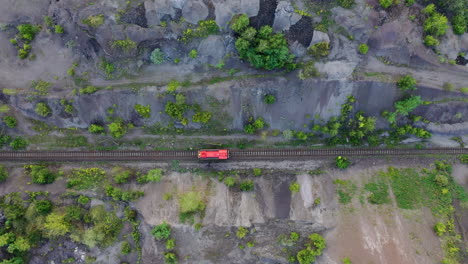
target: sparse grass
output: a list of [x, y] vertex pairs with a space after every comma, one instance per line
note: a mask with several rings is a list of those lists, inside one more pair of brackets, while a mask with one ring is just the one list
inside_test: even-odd
[[398, 207], [405, 209], [414, 209], [418, 208], [421, 204], [423, 199], [422, 187], [421, 185], [422, 183], [417, 170], [410, 168], [398, 170], [400, 169], [389, 168], [385, 175], [389, 178], [392, 189], [395, 196]]
[[333, 183], [335, 184], [337, 193], [339, 198], [338, 199], [341, 204], [349, 204], [351, 201], [357, 190], [357, 187], [355, 183], [354, 183], [350, 180], [344, 180], [336, 179]]
[[94, 16], [89, 16], [89, 17], [83, 20], [82, 19], [82, 24], [83, 23], [89, 26], [96, 28], [100, 26], [104, 23], [104, 15], [102, 14]]
[[367, 198], [370, 203], [375, 204], [386, 204], [390, 202], [389, 193], [389, 188], [387, 183], [382, 179], [377, 179], [365, 185], [365, 190], [369, 192], [370, 192], [370, 194]]

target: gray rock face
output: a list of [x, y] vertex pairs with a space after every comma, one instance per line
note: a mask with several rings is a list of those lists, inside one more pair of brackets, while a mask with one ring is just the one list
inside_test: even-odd
[[330, 38], [329, 38], [328, 34], [323, 32], [314, 30], [313, 35], [312, 41], [311, 42], [309, 46], [309, 47], [317, 43], [321, 42], [325, 42], [329, 43], [330, 42]]
[[187, 0], [148, 0], [144, 2], [144, 6], [146, 11], [146, 16], [148, 21], [148, 25], [159, 25], [161, 20], [165, 15], [169, 15], [174, 18], [177, 14], [176, 11], [182, 9]]
[[208, 7], [204, 4], [202, 0], [188, 0], [185, 4], [182, 9], [182, 14], [185, 20], [189, 22], [194, 24], [201, 20], [205, 20], [209, 13]]
[[280, 31], [287, 30], [301, 19], [300, 15], [294, 12], [294, 8], [291, 4], [290, 2], [282, 1], [280, 1], [277, 6], [275, 13], [275, 18], [273, 26], [274, 31]]
[[[461, 37], [454, 34], [451, 28], [450, 27], [447, 31], [446, 35], [441, 39], [440, 44], [437, 48], [441, 53], [447, 56], [449, 60], [455, 60], [457, 57], [461, 49]], [[465, 48], [467, 47], [466, 45]]]
[[218, 25], [222, 28], [226, 28], [227, 24], [231, 19], [233, 15], [243, 13], [247, 14], [250, 17], [257, 15], [260, 7], [260, 0], [212, 0], [215, 7], [215, 11], [216, 21]]
[[205, 39], [203, 39], [198, 48], [199, 55], [201, 59], [202, 59], [204, 63], [215, 64], [219, 63], [223, 58], [225, 56], [226, 50], [225, 44], [224, 40], [222, 36], [215, 35], [211, 35], [213, 36], [210, 36]]

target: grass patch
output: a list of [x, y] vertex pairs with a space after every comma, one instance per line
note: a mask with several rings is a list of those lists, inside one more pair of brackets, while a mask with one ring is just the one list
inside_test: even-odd
[[390, 203], [389, 192], [389, 187], [387, 183], [382, 179], [378, 179], [373, 181], [366, 184], [364, 189], [370, 193], [368, 197], [367, 196], [368, 201], [372, 204], [386, 204]]
[[392, 189], [396, 199], [398, 207], [404, 209], [414, 209], [419, 208], [423, 200], [422, 182], [417, 170], [411, 168], [401, 169], [389, 168], [385, 175], [389, 178]]
[[6, 112], [10, 111], [10, 107], [7, 105], [0, 105], [0, 113], [8, 113]]
[[349, 204], [351, 201], [357, 190], [357, 187], [355, 183], [354, 183], [350, 180], [344, 180], [336, 179], [336, 180], [332, 182], [336, 185], [336, 191], [338, 195], [338, 199], [341, 204]]

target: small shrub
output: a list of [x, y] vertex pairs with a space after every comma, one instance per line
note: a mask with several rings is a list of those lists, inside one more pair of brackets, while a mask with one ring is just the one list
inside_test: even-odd
[[169, 252], [165, 252], [164, 254], [164, 258], [165, 264], [176, 264], [178, 263], [177, 259], [177, 255], [176, 257], [175, 253]]
[[2, 165], [0, 165], [0, 182], [5, 182], [7, 180], [8, 176], [8, 172], [4, 166]]
[[355, 4], [355, 0], [338, 0], [338, 3], [341, 7], [349, 9], [353, 7], [354, 7]]
[[131, 171], [118, 167], [113, 170], [115, 174], [114, 176], [114, 180], [117, 184], [121, 184], [126, 183], [130, 180], [131, 175]]
[[194, 28], [189, 28], [184, 31], [183, 36], [179, 39], [183, 42], [186, 43], [190, 42], [193, 38], [203, 38], [213, 34], [215, 34], [219, 32], [219, 28], [214, 20], [201, 20], [203, 21], [199, 21], [197, 27], [193, 29]]
[[243, 180], [245, 181], [241, 181], [239, 186], [241, 191], [252, 191], [254, 188], [254, 182], [251, 180]]
[[320, 58], [321, 57], [325, 57], [329, 55], [330, 50], [330, 46], [328, 42], [320, 42], [315, 44], [308, 49], [308, 54], [314, 57]]
[[425, 36], [424, 40], [424, 44], [430, 47], [438, 46], [440, 43], [438, 39], [430, 35], [426, 35], [428, 36]]
[[181, 85], [181, 83], [179, 81], [175, 80], [171, 80], [168, 85], [168, 91], [171, 92], [175, 92]]
[[360, 44], [358, 49], [360, 54], [363, 54], [364, 55], [368, 53], [369, 48], [367, 44]]
[[84, 88], [80, 88], [79, 91], [80, 94], [92, 94], [98, 91], [98, 88], [94, 86], [88, 86]]
[[298, 192], [300, 191], [300, 187], [301, 187], [299, 183], [295, 182], [294, 182], [289, 185], [289, 189], [293, 194]]
[[179, 205], [180, 211], [182, 214], [199, 212], [204, 210], [206, 205], [205, 204], [202, 194], [199, 192], [193, 191], [189, 191], [189, 192], [182, 194], [179, 199]]
[[124, 122], [120, 120], [121, 121], [116, 121], [108, 125], [109, 132], [111, 133], [112, 137], [116, 138], [120, 138], [124, 136], [127, 132], [127, 126]]
[[88, 130], [90, 133], [99, 134], [104, 133], [105, 131], [104, 127], [100, 125], [95, 124], [91, 124], [88, 129]]
[[351, 260], [347, 257], [343, 259], [342, 260], [343, 264], [352, 264]]
[[24, 138], [20, 137], [16, 137], [13, 141], [10, 142], [10, 147], [14, 150], [21, 150], [26, 148], [28, 144], [28, 143]]
[[388, 8], [393, 5], [393, 1], [395, 0], [379, 0], [380, 5], [384, 8], [386, 8], [384, 9]]
[[416, 86], [417, 82], [411, 75], [407, 75], [405, 76], [404, 76], [397, 81], [397, 87], [402, 90], [405, 91], [412, 90], [416, 90], [415, 84]]
[[175, 240], [173, 239], [169, 239], [166, 241], [166, 245], [165, 245], [167, 250], [171, 250], [175, 248], [176, 244], [175, 245]]
[[59, 25], [55, 25], [54, 30], [55, 33], [58, 34], [62, 34], [64, 33], [64, 29], [63, 27]]
[[54, 173], [47, 168], [46, 166], [38, 165], [27, 165], [25, 166], [24, 167], [26, 172], [31, 178], [34, 183], [39, 184], [49, 184], [54, 182], [56, 177]]
[[126, 255], [130, 253], [131, 251], [131, 246], [129, 242], [128, 241], [124, 241], [121, 246], [121, 254]]
[[128, 39], [120, 40], [116, 40], [112, 42], [111, 47], [115, 49], [119, 49], [125, 52], [129, 52], [136, 49], [137, 45], [136, 42], [132, 41], [131, 39], [127, 38]]
[[236, 181], [234, 177], [229, 176], [224, 179], [224, 184], [228, 187], [234, 187], [236, 185]]
[[336, 167], [342, 169], [346, 169], [350, 164], [350, 163], [347, 158], [342, 156], [338, 156], [335, 161], [335, 163]]
[[434, 230], [438, 236], [441, 236], [447, 232], [447, 229], [445, 224], [440, 222], [439, 222], [434, 226]]
[[89, 197], [82, 195], [80, 195], [77, 200], [77, 202], [83, 205], [85, 205], [89, 203], [91, 199]]
[[40, 200], [36, 202], [36, 209], [37, 213], [42, 214], [40, 215], [45, 215], [49, 214], [52, 210], [53, 206], [52, 202], [48, 200]]
[[467, 28], [468, 20], [467, 22], [468, 16], [463, 16], [462, 14], [458, 14], [453, 17], [451, 21], [452, 27], [455, 34], [460, 35], [464, 34], [467, 30]]
[[22, 24], [18, 26], [17, 27], [17, 28], [19, 32], [19, 38], [20, 38], [27, 41], [32, 41], [35, 37], [36, 34], [40, 31], [41, 27], [39, 26], [28, 24]]
[[50, 82], [48, 82], [41, 80], [37, 80], [39, 81], [32, 81], [31, 85], [34, 90], [35, 90], [38, 95], [42, 95], [43, 96], [48, 94], [48, 91], [52, 85]]
[[236, 233], [236, 235], [239, 239], [243, 239], [249, 232], [249, 230], [243, 227], [239, 227]]
[[104, 23], [104, 15], [100, 14], [100, 15], [93, 16], [89, 16], [89, 17], [83, 20], [82, 19], [82, 23], [92, 27], [96, 28], [100, 26]]
[[3, 118], [3, 122], [7, 125], [7, 127], [11, 128], [15, 128], [17, 125], [17, 121], [15, 117], [11, 116], [6, 116]]
[[252, 241], [250, 241], [246, 243], [247, 247], [250, 248], [254, 247], [255, 245], [256, 244]]
[[263, 175], [262, 174], [262, 170], [259, 168], [254, 168], [253, 171], [253, 175], [258, 177], [259, 176]]
[[134, 108], [139, 115], [144, 118], [150, 118], [151, 113], [151, 109], [150, 105], [142, 106], [144, 105], [136, 104], [134, 107]]
[[197, 50], [193, 49], [189, 52], [189, 57], [193, 59], [197, 58], [198, 54]]
[[230, 27], [234, 32], [239, 33], [243, 32], [249, 25], [250, 21], [249, 22], [249, 18], [246, 14], [242, 14], [233, 18], [230, 23], [231, 24]]
[[302, 80], [304, 80], [310, 78], [315, 78], [320, 76], [320, 73], [315, 66], [315, 62], [313, 61], [309, 61], [305, 63], [304, 63], [302, 68], [300, 72], [298, 77]]
[[150, 59], [153, 64], [158, 65], [163, 64], [166, 59], [166, 57], [164, 53], [158, 48], [157, 48], [153, 50], [150, 56]]
[[211, 120], [212, 114], [211, 112], [203, 111], [197, 111], [192, 117], [192, 121], [195, 122], [207, 123], [208, 122]]
[[155, 238], [155, 239], [159, 241], [166, 240], [170, 237], [171, 231], [171, 229], [170, 225], [165, 222], [164, 222], [161, 224], [156, 226], [152, 229], [151, 233]]
[[265, 94], [264, 101], [267, 104], [274, 104], [276, 102], [276, 98], [275, 96], [271, 94], [267, 94], [266, 96]]
[[142, 183], [140, 184], [151, 182], [160, 182], [163, 174], [163, 170], [162, 169], [156, 168], [157, 169], [153, 169], [149, 170], [147, 174], [141, 176], [137, 179], [138, 183]]

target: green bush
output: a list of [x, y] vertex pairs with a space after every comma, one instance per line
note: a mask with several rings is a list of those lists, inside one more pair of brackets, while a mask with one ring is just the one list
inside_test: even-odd
[[239, 239], [243, 239], [248, 233], [249, 235], [249, 230], [243, 227], [239, 227], [236, 233], [236, 235]]
[[163, 170], [158, 168], [154, 169], [149, 170], [147, 174], [145, 175], [140, 176], [137, 180], [140, 184], [151, 182], [160, 182], [163, 174]]
[[20, 137], [16, 137], [13, 141], [10, 142], [10, 147], [14, 150], [21, 150], [26, 148], [28, 144], [28, 143], [24, 138]]
[[73, 169], [69, 175], [68, 174], [67, 188], [73, 188], [78, 190], [82, 190], [90, 188], [95, 187], [104, 180], [106, 173], [105, 171], [99, 168], [88, 168], [84, 169]]
[[64, 29], [63, 27], [59, 25], [55, 25], [54, 30], [55, 33], [58, 34], [62, 34], [64, 33]]
[[130, 243], [128, 241], [124, 241], [121, 246], [121, 254], [126, 255], [130, 253], [132, 248], [131, 247]]
[[189, 52], [189, 57], [193, 59], [197, 58], [198, 54], [197, 50], [193, 49]]
[[319, 42], [315, 44], [308, 49], [308, 54], [312, 56], [317, 58], [324, 57], [328, 56], [330, 52], [330, 46], [328, 42]]
[[161, 224], [156, 226], [152, 229], [151, 233], [155, 238], [156, 240], [160, 241], [167, 240], [170, 236], [171, 232], [171, 228], [170, 225], [165, 222], [164, 222]]
[[259, 168], [253, 168], [253, 169], [252, 171], [254, 176], [258, 176], [257, 177], [262, 175], [262, 170]]
[[360, 54], [364, 54], [363, 55], [367, 54], [369, 49], [368, 45], [363, 43], [364, 44], [360, 44], [358, 49]]
[[440, 44], [439, 40], [431, 35], [426, 35], [424, 39], [424, 44], [430, 47], [437, 46]]
[[451, 21], [452, 27], [455, 34], [460, 35], [464, 34], [467, 30], [467, 24], [468, 22], [466, 17], [461, 14], [458, 14], [453, 17]]
[[241, 180], [239, 187], [241, 191], [252, 191], [254, 188], [254, 182], [251, 180], [243, 180], [242, 182]]
[[[415, 2], [415, 0], [405, 0], [405, 4], [408, 6], [412, 6]], [[351, 264], [350, 262], [349, 264]]]
[[168, 91], [171, 92], [175, 92], [181, 85], [181, 83], [179, 81], [175, 80], [171, 80], [168, 84]]
[[408, 98], [400, 101], [395, 102], [394, 105], [396, 109], [396, 113], [402, 115], [402, 116], [406, 116], [412, 111], [423, 103], [420, 96], [412, 96]]
[[267, 94], [266, 96], [265, 94], [264, 101], [267, 104], [274, 104], [276, 102], [276, 98], [275, 96], [271, 94]]
[[130, 180], [131, 175], [131, 171], [120, 167], [115, 167], [112, 172], [114, 173], [114, 180], [117, 184], [121, 184], [126, 183]]
[[107, 185], [106, 187], [105, 185], [105, 190], [106, 196], [112, 197], [111, 198], [115, 201], [132, 201], [137, 199], [143, 196], [145, 192], [141, 191], [134, 191], [130, 190], [128, 191], [124, 191], [120, 188], [111, 186], [112, 185]]
[[[107, 77], [108, 78], [112, 78], [112, 74], [115, 70], [115, 66], [114, 64], [109, 62], [104, 58], [102, 58], [100, 63], [99, 66], [100, 69], [103, 70]], [[89, 93], [93, 93], [96, 91], [91, 91], [93, 92], [89, 92]], [[92, 89], [91, 87], [90, 89]]]
[[46, 117], [52, 113], [50, 107], [46, 104], [48, 103], [37, 103], [35, 109], [36, 114], [37, 114], [43, 117]]
[[234, 187], [236, 184], [236, 179], [233, 177], [229, 176], [224, 179], [224, 184], [228, 187]]
[[417, 83], [416, 79], [414, 79], [411, 75], [408, 75], [404, 76], [397, 81], [397, 87], [402, 90], [405, 91], [412, 90], [416, 90], [416, 87], [415, 87]]
[[291, 192], [292, 193], [296, 193], [300, 191], [300, 187], [301, 187], [299, 183], [295, 182], [294, 182], [289, 185], [289, 189]]
[[258, 31], [251, 27], [246, 27], [248, 19], [247, 15], [235, 16], [231, 22], [231, 27], [237, 34], [237, 38], [235, 45], [241, 58], [245, 59], [251, 63], [251, 65], [257, 68], [264, 68], [268, 70], [278, 69], [287, 66], [293, 66], [294, 55], [290, 54], [287, 42], [283, 34], [278, 33], [274, 34], [272, 28], [269, 26], [263, 26]]
[[445, 34], [448, 27], [448, 21], [447, 17], [435, 11], [435, 8], [433, 4], [431, 4], [426, 7], [423, 11], [424, 13], [428, 15], [428, 16], [424, 22], [424, 30], [426, 34], [432, 35], [435, 37], [439, 37]]
[[440, 222], [439, 222], [434, 226], [434, 230], [438, 236], [441, 236], [447, 232], [447, 229], [445, 224]]
[[384, 8], [385, 8], [385, 9], [390, 7], [391, 6], [392, 6], [394, 0], [379, 0], [380, 5]]
[[191, 28], [186, 29], [183, 33], [183, 36], [179, 39], [183, 42], [186, 43], [190, 42], [193, 38], [203, 38], [213, 34], [215, 34], [219, 32], [219, 28], [217, 25], [215, 20], [201, 20], [203, 21], [199, 21], [197, 27], [193, 29]]
[[4, 117], [3, 118], [3, 122], [10, 128], [15, 128], [17, 125], [17, 121], [15, 117], [11, 116], [6, 116]]
[[175, 248], [176, 244], [175, 245], [175, 240], [173, 239], [169, 239], [166, 241], [166, 245], [165, 245], [167, 250], [171, 250]]
[[45, 215], [49, 214], [52, 210], [53, 206], [52, 202], [48, 200], [38, 200], [35, 205], [37, 213], [42, 214], [40, 215]]
[[8, 176], [8, 172], [6, 168], [2, 165], [0, 165], [0, 182], [5, 182], [7, 180]]
[[175, 253], [169, 252], [165, 252], [164, 254], [164, 258], [165, 264], [176, 264], [178, 263], [177, 259], [177, 255], [176, 257]]
[[108, 125], [109, 132], [111, 133], [112, 137], [116, 138], [120, 138], [124, 136], [127, 132], [128, 128], [126, 124], [122, 121], [120, 120], [118, 120]]
[[151, 52], [150, 59], [153, 64], [159, 65], [163, 63], [166, 59], [166, 56], [158, 47]]
[[342, 169], [346, 169], [350, 164], [350, 163], [347, 158], [342, 156], [339, 156], [335, 159], [335, 163], [336, 167]]
[[338, 0], [338, 3], [341, 7], [349, 9], [353, 7], [354, 7], [355, 4], [355, 0]]
[[54, 173], [47, 168], [46, 166], [40, 165], [27, 165], [25, 166], [24, 167], [26, 172], [31, 178], [34, 183], [39, 184], [49, 184], [54, 182], [56, 177]]
[[98, 88], [94, 86], [88, 86], [84, 88], [80, 88], [79, 91], [80, 94], [92, 94], [98, 91]]
[[194, 213], [199, 212], [204, 210], [206, 205], [203, 198], [202, 193], [195, 191], [189, 191], [189, 192], [182, 194], [179, 198], [179, 203], [180, 213], [184, 214], [185, 213]]
[[[343, 259], [342, 260], [343, 264], [352, 264], [351, 260], [347, 257]], [[415, 0], [411, 0], [409, 1], [413, 1]]]
[[142, 106], [144, 105], [136, 104], [134, 107], [134, 108], [139, 115], [144, 118], [150, 118], [151, 110], [151, 109], [150, 105]]
[[205, 123], [209, 122], [212, 116], [212, 113], [207, 111], [197, 111], [192, 117], [192, 121], [194, 122], [198, 122]]
[[80, 195], [77, 200], [77, 202], [83, 205], [85, 205], [89, 203], [91, 199], [89, 197], [82, 195]]
[[302, 80], [306, 80], [304, 79], [319, 77], [320, 75], [320, 73], [315, 66], [315, 62], [313, 61], [309, 61], [305, 63], [304, 63], [298, 77]]
[[95, 124], [91, 124], [88, 129], [88, 130], [90, 133], [99, 134], [104, 133], [105, 131], [104, 127], [100, 125]]
[[129, 52], [137, 48], [137, 43], [132, 40], [128, 38], [127, 39], [121, 40], [116, 40], [112, 42], [111, 47], [115, 49], [119, 49], [123, 51], [124, 52]]
[[259, 118], [255, 120], [253, 117], [251, 117], [249, 118], [249, 122], [248, 124], [244, 126], [244, 131], [249, 134], [253, 134], [259, 130], [263, 129], [266, 125], [262, 117]]
[[96, 28], [100, 26], [104, 23], [104, 16], [103, 14], [99, 14], [101, 15], [90, 16], [82, 21], [82, 23], [92, 27]]
[[32, 41], [37, 33], [41, 30], [41, 27], [39, 26], [28, 24], [22, 24], [18, 26], [17, 27], [17, 28], [19, 32], [19, 37], [27, 41]]
[[50, 82], [47, 82], [42, 80], [38, 80], [36, 81], [32, 81], [31, 84], [32, 88], [36, 91], [37, 95], [47, 95], [48, 93], [48, 91], [52, 85]]

